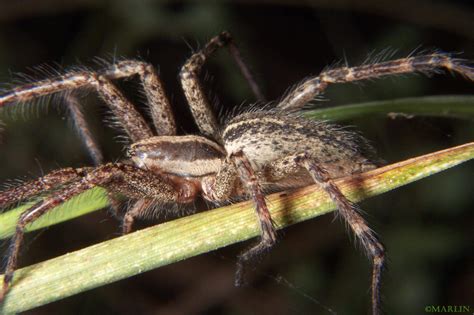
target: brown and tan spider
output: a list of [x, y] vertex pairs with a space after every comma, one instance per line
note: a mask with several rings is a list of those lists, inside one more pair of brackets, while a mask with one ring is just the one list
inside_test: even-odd
[[[180, 76], [183, 89], [201, 135], [178, 136], [171, 106], [164, 92], [159, 78], [152, 65], [140, 61], [130, 60], [120, 61], [101, 71], [73, 71], [64, 75], [18, 87], [0, 96], [0, 106], [24, 101], [50, 94], [84, 88], [93, 88], [111, 109], [132, 142], [128, 150], [128, 157], [123, 162], [102, 164], [95, 167], [67, 168], [54, 171], [45, 176], [0, 193], [0, 208], [49, 192], [44, 199], [33, 205], [20, 216], [8, 255], [3, 286], [0, 292], [0, 302], [5, 298], [16, 268], [25, 227], [56, 206], [87, 190], [97, 186], [105, 187], [111, 195], [122, 194], [134, 202], [123, 218], [123, 233], [130, 232], [134, 219], [143, 215], [150, 206], [157, 204], [164, 208], [171, 204], [187, 204], [199, 197], [211, 202], [220, 203], [233, 198], [253, 198], [261, 232], [261, 240], [238, 257], [235, 284], [239, 285], [243, 283], [245, 266], [275, 245], [277, 237], [265, 200], [265, 192], [300, 187], [315, 183], [321, 185], [337, 206], [340, 215], [352, 230], [372, 261], [372, 314], [380, 314], [380, 286], [385, 257], [384, 247], [351, 202], [345, 197], [334, 183], [333, 179], [362, 172], [376, 167], [372, 150], [365, 140], [357, 134], [327, 123], [309, 120], [299, 115], [304, 105], [323, 93], [329, 84], [349, 82], [411, 72], [431, 73], [443, 69], [459, 73], [469, 79], [474, 81], [474, 70], [446, 54], [434, 53], [350, 68], [344, 67], [324, 71], [318, 76], [307, 78], [272, 107], [256, 109], [237, 115], [220, 127], [198, 78], [203, 64], [220, 47], [227, 46], [259, 99], [261, 95], [228, 32], [224, 32], [209, 41], [204, 48], [192, 55], [181, 69]], [[112, 80], [134, 76], [139, 75], [146, 94], [154, 127], [153, 131], [134, 107], [113, 84]], [[81, 117], [75, 117], [89, 149], [97, 162], [101, 162], [101, 156], [90, 139], [87, 128]], [[66, 102], [75, 109], [75, 98], [67, 94]]]

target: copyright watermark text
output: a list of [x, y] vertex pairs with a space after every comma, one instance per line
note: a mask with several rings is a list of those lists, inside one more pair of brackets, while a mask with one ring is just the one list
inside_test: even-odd
[[467, 305], [426, 305], [424, 309], [426, 313], [470, 313], [473, 311], [472, 310], [471, 306]]

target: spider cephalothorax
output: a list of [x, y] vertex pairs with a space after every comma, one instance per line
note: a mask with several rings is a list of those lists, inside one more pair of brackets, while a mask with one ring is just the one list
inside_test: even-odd
[[[159, 78], [152, 66], [144, 62], [131, 60], [120, 61], [101, 71], [75, 71], [56, 78], [36, 82], [16, 88], [0, 97], [0, 107], [10, 103], [26, 101], [39, 96], [82, 88], [93, 88], [107, 104], [133, 143], [128, 149], [128, 159], [118, 163], [110, 163], [76, 169], [68, 168], [55, 171], [41, 178], [0, 193], [0, 207], [31, 198], [41, 193], [50, 192], [43, 200], [33, 205], [20, 216], [10, 249], [0, 300], [4, 298], [12, 279], [24, 233], [25, 226], [58, 205], [78, 194], [97, 186], [105, 187], [112, 197], [118, 192], [133, 201], [123, 218], [123, 233], [130, 232], [134, 219], [143, 215], [151, 204], [187, 204], [199, 197], [218, 204], [234, 198], [253, 198], [261, 230], [261, 241], [238, 257], [236, 279], [237, 286], [243, 282], [244, 266], [271, 247], [276, 242], [276, 233], [265, 201], [264, 192], [294, 188], [316, 183], [322, 186], [337, 206], [340, 215], [352, 230], [373, 262], [372, 283], [372, 314], [380, 313], [380, 280], [384, 262], [384, 248], [352, 203], [345, 197], [334, 183], [332, 179], [362, 172], [375, 167], [370, 146], [357, 134], [327, 123], [309, 120], [298, 114], [305, 105], [323, 92], [330, 83], [342, 83], [404, 73], [418, 72], [429, 73], [443, 68], [461, 74], [470, 79], [474, 79], [474, 70], [445, 54], [436, 53], [350, 68], [344, 67], [325, 71], [300, 83], [273, 107], [239, 114], [220, 127], [198, 79], [201, 68], [206, 60], [219, 47], [228, 46], [256, 95], [261, 99], [261, 93], [250, 75], [228, 33], [224, 32], [209, 41], [205, 47], [191, 56], [182, 68], [180, 75], [184, 92], [201, 135], [178, 136], [171, 106], [165, 95]], [[139, 75], [148, 100], [155, 131], [151, 129], [142, 117], [110, 80]], [[77, 117], [78, 126], [89, 149], [97, 162], [101, 162], [101, 156], [88, 135], [86, 126], [81, 117]], [[77, 104], [76, 99], [68, 93], [65, 100], [73, 110]]]

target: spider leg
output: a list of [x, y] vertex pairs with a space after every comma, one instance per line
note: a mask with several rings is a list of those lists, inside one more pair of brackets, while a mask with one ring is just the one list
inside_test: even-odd
[[248, 67], [245, 63], [237, 46], [233, 40], [231, 35], [228, 32], [227, 35], [232, 38], [228, 44], [228, 48], [230, 53], [240, 70], [243, 76], [249, 85], [253, 93], [259, 102], [264, 102], [266, 99], [260, 88]]
[[[56, 189], [73, 181], [81, 178], [87, 175], [88, 171], [92, 170], [92, 167], [86, 167], [82, 168], [66, 168], [54, 171], [40, 178], [27, 182], [23, 184], [0, 192], [0, 208], [4, 208], [16, 203], [26, 200], [28, 200], [43, 193]], [[110, 204], [109, 206], [116, 217], [119, 217], [119, 210], [120, 202], [114, 196], [111, 191], [107, 190], [107, 195]]]
[[328, 172], [320, 165], [312, 159], [305, 153], [287, 157], [286, 161], [292, 161], [291, 165], [287, 164], [282, 161], [279, 172], [281, 177], [286, 173], [293, 173], [295, 170], [295, 165], [305, 168], [309, 173], [315, 182], [321, 186], [335, 203], [338, 209], [338, 212], [351, 229], [364, 248], [367, 254], [372, 260], [373, 265], [371, 285], [372, 293], [371, 299], [372, 301], [372, 315], [380, 314], [381, 310], [380, 305], [381, 275], [384, 267], [385, 259], [385, 250], [383, 245], [378, 239], [375, 233], [370, 229], [365, 220], [357, 210], [356, 206], [345, 197], [337, 186], [332, 180]]
[[[63, 184], [80, 176], [77, 169], [67, 168], [50, 173], [44, 177], [28, 183], [0, 193], [0, 205], [5, 206], [22, 200], [26, 200], [36, 195], [41, 192], [47, 191], [55, 187], [56, 185]], [[83, 114], [81, 105], [78, 98], [72, 93], [67, 93], [62, 96], [71, 114], [72, 119], [78, 131], [79, 135], [87, 149], [93, 161], [96, 166], [103, 163], [103, 155], [96, 141], [92, 135]], [[109, 191], [108, 198], [110, 202], [110, 207], [115, 216], [118, 216], [119, 203]]]
[[151, 64], [137, 60], [124, 60], [118, 62], [108, 69], [103, 72], [104, 76], [111, 79], [116, 79], [138, 75], [139, 77], [149, 105], [151, 115], [155, 129], [158, 135], [176, 135], [176, 125], [170, 102], [165, 93], [162, 82], [153, 66]]
[[128, 209], [123, 218], [122, 223], [122, 234], [127, 234], [131, 232], [132, 228], [132, 226], [136, 217], [140, 217], [141, 216], [154, 204], [155, 200], [151, 199], [141, 199], [137, 201], [136, 201], [133, 206], [129, 209]]
[[[74, 71], [53, 79], [48, 79], [15, 88], [11, 91], [0, 96], [0, 108], [6, 104], [14, 102], [24, 102], [39, 97], [59, 92], [73, 90], [85, 87], [93, 87], [111, 109], [133, 142], [153, 136], [153, 134], [143, 118], [134, 107], [110, 80], [113, 76], [106, 72], [109, 76], [100, 74], [90, 71]], [[115, 71], [121, 74], [119, 70]]]
[[207, 177], [202, 180], [202, 187], [203, 191], [202, 194], [204, 198], [212, 202], [226, 201], [231, 196], [238, 185], [237, 181], [239, 178], [236, 167], [231, 158], [226, 158], [223, 162], [219, 170], [215, 176]]
[[80, 137], [82, 140], [93, 161], [96, 166], [102, 164], [104, 159], [102, 152], [99, 147], [97, 142], [91, 134], [90, 129], [82, 111], [82, 107], [77, 96], [71, 93], [66, 93], [63, 97], [64, 102], [66, 103], [71, 115], [72, 119]]
[[49, 191], [59, 187], [59, 186], [80, 178], [85, 176], [88, 170], [93, 168], [80, 168], [76, 169], [70, 168], [63, 168], [65, 169], [56, 170], [38, 179], [30, 181], [19, 186], [8, 189], [4, 191], [0, 192], [0, 207], [5, 207], [14, 203], [29, 199], [43, 192]]
[[[70, 112], [72, 119], [81, 139], [94, 163], [95, 166], [102, 164], [104, 160], [102, 152], [99, 147], [97, 142], [94, 138], [90, 131], [88, 124], [84, 116], [82, 111], [82, 107], [79, 100], [77, 96], [72, 93], [67, 93], [62, 96], [63, 100], [66, 104]], [[119, 211], [120, 207], [120, 203], [111, 192], [107, 191], [107, 195], [109, 200], [109, 207], [113, 215], [118, 218], [120, 215]]]
[[242, 181], [246, 186], [256, 205], [256, 211], [260, 225], [261, 235], [261, 241], [238, 256], [235, 284], [236, 286], [240, 286], [244, 283], [245, 267], [250, 263], [269, 250], [276, 242], [276, 232], [271, 219], [270, 213], [266, 205], [265, 197], [259, 184], [255, 173], [249, 161], [242, 151], [233, 154], [233, 158], [235, 162]]
[[3, 300], [12, 280], [14, 271], [16, 268], [21, 245], [24, 235], [25, 227], [58, 205], [85, 191], [97, 186], [102, 186], [110, 189], [116, 192], [120, 192], [132, 198], [151, 198], [165, 202], [180, 202], [182, 193], [162, 178], [151, 173], [131, 165], [116, 163], [109, 163], [93, 169], [83, 177], [74, 181], [47, 197], [43, 200], [38, 202], [21, 214], [17, 224], [15, 233], [12, 239], [7, 258], [7, 264], [3, 281], [3, 287], [0, 293], [0, 302]]
[[212, 110], [208, 99], [199, 80], [199, 75], [203, 65], [210, 56], [219, 48], [227, 46], [230, 52], [253, 91], [259, 100], [263, 100], [264, 98], [250, 71], [242, 60], [240, 53], [231, 36], [228, 32], [224, 32], [214, 37], [200, 50], [192, 55], [183, 66], [180, 73], [182, 87], [187, 100], [190, 105], [191, 111], [201, 133], [207, 136], [211, 136], [215, 139], [219, 139], [219, 130], [217, 120]]
[[446, 54], [440, 53], [432, 53], [434, 54], [416, 56], [372, 64], [368, 64], [356, 67], [342, 67], [324, 71], [318, 76], [307, 79], [298, 85], [281, 101], [277, 107], [281, 109], [291, 111], [298, 110], [311, 101], [317, 96], [322, 94], [329, 84], [338, 83], [344, 83], [377, 78], [393, 75], [409, 73], [424, 73], [426, 74], [435, 73], [443, 69], [460, 74], [470, 80], [474, 80], [474, 68], [464, 64], [459, 59], [453, 58]]

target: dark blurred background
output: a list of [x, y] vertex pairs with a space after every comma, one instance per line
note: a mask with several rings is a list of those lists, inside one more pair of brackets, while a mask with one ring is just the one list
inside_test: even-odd
[[[369, 53], [389, 48], [398, 50], [397, 57], [404, 57], [417, 48], [437, 48], [451, 52], [463, 52], [463, 57], [474, 60], [474, 7], [471, 1], [389, 1], [383, 0], [283, 1], [226, 1], [218, 4], [212, 1], [190, 2], [174, 1], [24, 0], [20, 1], [0, 1], [0, 82], [13, 82], [20, 72], [42, 78], [42, 74], [31, 67], [46, 64], [60, 69], [79, 64], [90, 64], [94, 57], [141, 57], [157, 66], [175, 108], [180, 134], [196, 132], [177, 80], [178, 70], [192, 51], [223, 30], [231, 31], [269, 100], [277, 99], [293, 84], [335, 62], [345, 59], [353, 66], [363, 62]], [[248, 244], [241, 244], [187, 260], [32, 310], [26, 314], [329, 314], [328, 307], [339, 314], [367, 314], [370, 301], [369, 285], [370, 264], [348, 235], [343, 225], [328, 215], [286, 229], [280, 233], [281, 241], [256, 269], [247, 288], [233, 288], [236, 255]], [[474, 164], [467, 164], [361, 203], [372, 226], [388, 248], [389, 264], [383, 287], [384, 307], [388, 314], [424, 314], [426, 305], [470, 305], [474, 310], [473, 196]], [[69, 122], [67, 111], [58, 103], [10, 111], [0, 118], [5, 125], [1, 134], [0, 179], [32, 178], [60, 167], [90, 165], [91, 161]], [[448, 118], [375, 116], [344, 122], [357, 127], [374, 145], [383, 159], [392, 162], [471, 141], [474, 137], [474, 121]], [[119, 223], [104, 210], [29, 236], [21, 262], [22, 267], [117, 236]], [[355, 85], [330, 87], [322, 106], [415, 96], [453, 94], [472, 94], [473, 84], [450, 75], [432, 77], [410, 76]], [[227, 110], [243, 102], [250, 103], [255, 100], [228, 54], [218, 53], [206, 67], [208, 92]], [[87, 118], [109, 162], [123, 157], [123, 145], [115, 139], [119, 133], [101, 123], [107, 110], [92, 92], [83, 101]], [[132, 80], [119, 84], [139, 107], [143, 104], [138, 92], [138, 81]]]

